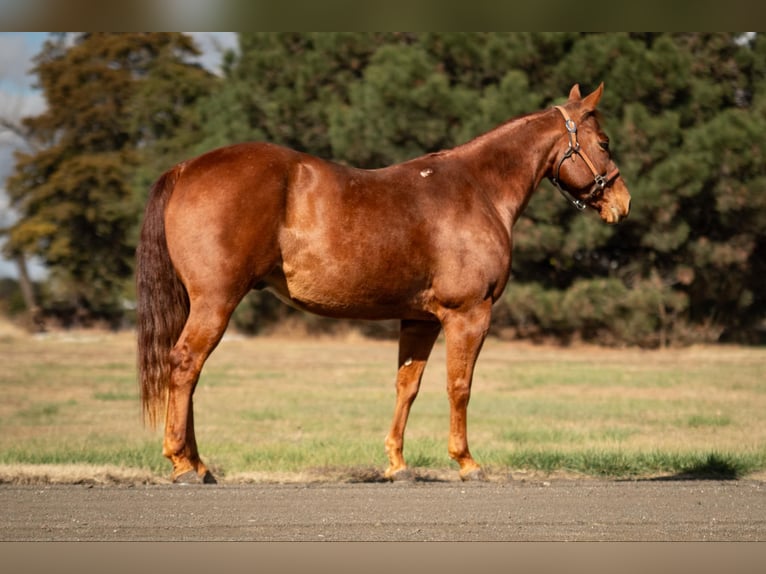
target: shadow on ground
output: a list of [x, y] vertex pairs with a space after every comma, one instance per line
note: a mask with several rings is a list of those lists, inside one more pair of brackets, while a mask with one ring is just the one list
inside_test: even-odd
[[685, 468], [676, 474], [668, 476], [655, 477], [642, 480], [655, 481], [676, 481], [699, 480], [737, 480], [742, 478], [748, 473], [749, 469], [746, 469], [724, 456], [712, 453], [706, 459]]

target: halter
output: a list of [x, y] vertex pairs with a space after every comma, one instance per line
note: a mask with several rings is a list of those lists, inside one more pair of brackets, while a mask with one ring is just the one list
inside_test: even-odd
[[[561, 193], [573, 206], [582, 211], [586, 208], [588, 203], [594, 199], [603, 192], [606, 187], [612, 183], [620, 173], [618, 167], [607, 174], [603, 175], [599, 174], [594, 165], [584, 150], [582, 150], [577, 138], [577, 127], [575, 123], [569, 116], [566, 110], [561, 106], [555, 106], [565, 119], [565, 124], [569, 137], [569, 147], [557, 165], [555, 177], [551, 177], [550, 180]], [[575, 198], [572, 194], [561, 185], [559, 177], [560, 170], [563, 163], [567, 158], [571, 157], [575, 154], [579, 155], [584, 161], [590, 170], [594, 178], [594, 182], [589, 192], [584, 199]]]

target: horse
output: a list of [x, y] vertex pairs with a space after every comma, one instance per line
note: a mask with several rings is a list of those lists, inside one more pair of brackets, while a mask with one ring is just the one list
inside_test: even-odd
[[449, 407], [448, 455], [458, 464], [461, 480], [486, 479], [482, 468], [471, 455], [467, 438], [467, 412], [475, 363], [488, 332], [493, 304], [501, 296], [511, 273], [513, 227], [543, 178], [548, 178], [577, 209], [592, 208], [608, 224], [616, 224], [630, 213], [630, 194], [611, 155], [596, 108], [604, 89], [603, 84], [583, 98], [576, 83], [564, 104], [514, 118], [462, 145], [378, 169], [358, 169], [270, 143], [254, 142], [225, 146], [176, 165], [157, 178], [148, 197], [137, 252], [137, 326], [139, 382], [144, 420], [155, 426], [165, 407], [163, 455], [171, 461], [173, 482], [216, 483], [215, 478], [199, 457], [194, 428], [193, 395], [204, 363], [217, 346], [239, 301], [251, 290], [268, 289], [293, 306], [328, 317], [376, 320], [394, 319], [400, 322], [394, 415], [384, 443], [389, 463], [384, 475], [389, 480], [413, 479], [403, 455], [405, 426], [430, 352], [440, 333], [444, 331]]

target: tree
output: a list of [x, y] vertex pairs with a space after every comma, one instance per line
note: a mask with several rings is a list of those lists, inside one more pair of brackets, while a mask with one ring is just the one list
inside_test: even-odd
[[[15, 262], [17, 276], [17, 287], [26, 312], [25, 321], [30, 330], [40, 331], [44, 330], [44, 322], [41, 311], [37, 301], [35, 286], [29, 274], [26, 257], [22, 251], [5, 246], [2, 254]], [[0, 134], [4, 132], [11, 134], [16, 141], [16, 145], [21, 145], [31, 149], [34, 145], [32, 138], [26, 129], [20, 124], [18, 120], [3, 116], [0, 120]], [[14, 217], [9, 213], [0, 213], [0, 236], [7, 234], [8, 229]], [[19, 117], [20, 113], [13, 113], [11, 117]]]
[[136, 171], [140, 146], [165, 128], [168, 113], [142, 118], [135, 108], [138, 96], [148, 99], [139, 87], [157, 71], [157, 61], [174, 62], [181, 67], [186, 66], [185, 59], [197, 53], [191, 39], [179, 34], [96, 34], [86, 33], [71, 38], [63, 34], [53, 35], [36, 59], [35, 73], [49, 107], [42, 115], [23, 119], [23, 126], [35, 141], [35, 151], [18, 154], [15, 172], [8, 182], [9, 197], [20, 218], [8, 231], [8, 248], [11, 252], [38, 255], [50, 270], [48, 306], [64, 318], [79, 321], [102, 318], [112, 322], [119, 321], [123, 312], [122, 300], [131, 277], [134, 248], [132, 240], [141, 206], [131, 183]]
[[134, 184], [136, 195], [142, 206], [153, 181], [171, 165], [183, 160], [196, 152], [201, 151], [199, 137], [207, 120], [199, 112], [196, 103], [221, 88], [222, 80], [187, 59], [191, 56], [198, 55], [198, 51], [190, 37], [177, 34], [168, 37], [166, 42], [158, 46], [155, 53], [137, 78], [126, 114], [138, 157], [138, 166], [135, 171]]

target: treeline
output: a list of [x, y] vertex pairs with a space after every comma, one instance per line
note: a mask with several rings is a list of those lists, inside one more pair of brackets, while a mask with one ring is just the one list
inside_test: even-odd
[[[215, 147], [246, 140], [267, 140], [361, 167], [378, 167], [462, 143], [512, 117], [562, 102], [574, 82], [588, 92], [604, 81], [606, 90], [600, 106], [615, 158], [633, 194], [631, 218], [617, 227], [603, 225], [595, 214], [578, 214], [545, 182], [515, 228], [513, 277], [495, 312], [494, 330], [505, 336], [656, 346], [704, 341], [761, 342], [766, 328], [766, 41], [763, 34], [710, 33], [240, 33], [238, 50], [222, 54], [220, 77], [195, 64], [196, 46], [184, 34], [88, 34], [50, 36], [33, 69], [48, 103], [47, 111], [22, 123], [31, 151], [18, 154], [16, 169], [6, 186], [19, 221], [4, 231], [6, 256], [40, 257], [50, 273], [36, 291], [43, 314], [68, 324], [101, 321], [120, 326], [132, 320], [134, 251], [144, 202], [152, 181], [174, 163]], [[252, 293], [234, 315], [238, 328], [255, 333], [296, 314], [266, 293]], [[324, 328], [325, 322], [299, 315], [312, 328]]]

